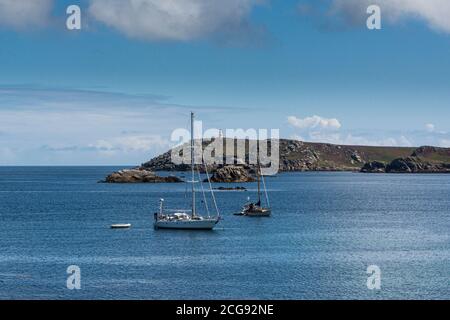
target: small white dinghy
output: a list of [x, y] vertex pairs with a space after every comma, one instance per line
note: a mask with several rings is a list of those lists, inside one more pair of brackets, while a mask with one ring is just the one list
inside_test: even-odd
[[114, 224], [109, 227], [112, 229], [123, 229], [130, 228], [131, 226], [131, 224]]

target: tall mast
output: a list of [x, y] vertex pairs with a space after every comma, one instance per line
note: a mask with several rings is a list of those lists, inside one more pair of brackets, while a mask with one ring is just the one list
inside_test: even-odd
[[260, 170], [258, 165], [257, 172], [257, 176], [258, 192], [258, 202], [260, 205], [261, 199], [260, 184]]
[[261, 204], [261, 200], [260, 183], [260, 168], [259, 159], [258, 157], [257, 164], [257, 178], [258, 194], [258, 202], [260, 206]]
[[192, 185], [192, 214], [191, 212], [192, 217], [194, 217], [196, 213], [195, 202], [195, 192], [194, 183], [195, 179], [194, 162], [194, 114], [195, 113], [191, 112], [191, 165]]

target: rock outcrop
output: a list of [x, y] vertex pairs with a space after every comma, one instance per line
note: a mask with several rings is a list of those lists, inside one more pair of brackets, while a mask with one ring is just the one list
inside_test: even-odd
[[247, 191], [247, 189], [246, 188], [241, 186], [231, 187], [226, 187], [220, 186], [222, 187], [214, 188], [215, 190], [224, 191]]
[[371, 162], [365, 164], [361, 170], [361, 172], [374, 173], [379, 173], [383, 172], [388, 173], [450, 173], [450, 163], [443, 163], [428, 161], [416, 156], [409, 156], [411, 157], [399, 158], [395, 159], [386, 165], [384, 163], [375, 161]]
[[154, 158], [147, 162], [142, 164], [142, 167], [146, 168], [150, 170], [159, 171], [186, 171], [190, 170], [190, 165], [188, 164], [176, 164], [172, 163], [171, 158], [172, 154], [170, 150]]
[[157, 175], [152, 171], [147, 170], [142, 168], [136, 168], [134, 169], [127, 169], [118, 171], [111, 174], [107, 176], [104, 182], [107, 183], [178, 183], [183, 181], [177, 177], [173, 176], [163, 177]]
[[411, 157], [395, 159], [391, 163], [386, 166], [386, 172], [389, 173], [450, 173], [450, 164], [444, 163], [433, 163], [425, 161], [418, 157], [411, 156]]
[[231, 166], [225, 166], [217, 169], [210, 178], [211, 182], [235, 183], [250, 182], [255, 181], [254, 177], [252, 177], [247, 169], [241, 166], [235, 166], [229, 165]]
[[357, 163], [363, 163], [363, 159], [362, 158], [357, 151], [354, 151], [351, 155], [351, 160], [352, 164]]
[[361, 170], [361, 172], [368, 173], [381, 173], [386, 172], [386, 164], [382, 162], [376, 161], [372, 161], [365, 164], [364, 165]]

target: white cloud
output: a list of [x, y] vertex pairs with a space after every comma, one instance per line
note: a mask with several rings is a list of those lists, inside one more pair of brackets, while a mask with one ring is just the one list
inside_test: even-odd
[[397, 145], [402, 146], [409, 146], [407, 147], [413, 146], [413, 144], [410, 140], [410, 139], [402, 135], [402, 136], [399, 137], [397, 141]]
[[[0, 87], [0, 130], [5, 134], [0, 134], [0, 163], [13, 165], [80, 164], [137, 164], [163, 152], [171, 147], [163, 139], [168, 139], [173, 129], [186, 127], [189, 111], [194, 110], [204, 121], [216, 117], [220, 109], [225, 115], [230, 110], [213, 107], [200, 107], [171, 104], [152, 95], [136, 95], [119, 93], [47, 88], [19, 87]], [[10, 151], [14, 152], [13, 158]]]
[[374, 137], [368, 137], [355, 134], [348, 133], [346, 134], [334, 132], [323, 132], [313, 131], [309, 133], [308, 139], [303, 141], [318, 142], [335, 144], [346, 145], [354, 145], [377, 146], [402, 146], [407, 147], [414, 146], [410, 139], [403, 135], [396, 138], [392, 137], [384, 137], [380, 138]]
[[309, 138], [305, 140], [307, 141], [314, 142], [318, 142], [336, 144], [343, 144], [343, 141], [340, 134], [338, 133], [326, 133], [315, 131], [309, 133]]
[[168, 140], [163, 138], [158, 135], [141, 135], [137, 136], [133, 136], [119, 137], [109, 140], [99, 140], [95, 143], [90, 145], [90, 146], [102, 151], [110, 151], [133, 152], [148, 152], [156, 148], [160, 149], [163, 148], [168, 148], [170, 144]]
[[143, 0], [92, 0], [88, 11], [95, 19], [109, 26], [114, 28], [131, 37], [154, 40], [180, 40], [184, 41], [201, 38], [209, 35], [248, 27], [247, 18], [253, 6], [262, 2], [260, 0]]
[[332, 118], [328, 119], [315, 115], [311, 117], [307, 117], [303, 119], [292, 116], [288, 116], [288, 123], [293, 126], [300, 129], [331, 129], [336, 130], [342, 127], [338, 119]]
[[295, 134], [293, 135], [292, 136], [291, 134], [290, 139], [295, 140], [301, 141], [305, 141], [305, 140], [302, 136]]
[[369, 5], [378, 4], [382, 10], [382, 17], [393, 23], [406, 18], [417, 18], [426, 22], [431, 28], [445, 32], [450, 33], [450, 1], [446, 0], [360, 0], [333, 0], [333, 11], [336, 12], [344, 13], [347, 18], [355, 21], [359, 21], [366, 18], [366, 9]]
[[412, 130], [408, 131], [394, 130], [354, 129], [343, 128], [337, 119], [328, 119], [316, 115], [302, 119], [292, 116], [288, 117], [288, 123], [296, 129], [290, 136], [291, 138], [303, 141], [347, 145], [384, 146], [411, 147], [426, 145], [445, 147], [450, 147], [450, 132], [436, 130], [436, 126], [431, 123], [426, 123], [423, 130]]
[[441, 139], [438, 146], [448, 148], [450, 148], [450, 139]]
[[1, 147], [0, 150], [0, 165], [9, 164], [13, 162], [16, 158], [16, 156], [14, 152], [11, 148], [7, 147]]
[[434, 132], [435, 130], [435, 125], [430, 123], [426, 124], [425, 123], [425, 127], [426, 131], [430, 132]]
[[20, 29], [37, 26], [42, 26], [48, 23], [53, 4], [53, 0], [32, 0], [26, 1], [20, 0], [0, 0], [0, 26], [13, 27], [11, 28]]

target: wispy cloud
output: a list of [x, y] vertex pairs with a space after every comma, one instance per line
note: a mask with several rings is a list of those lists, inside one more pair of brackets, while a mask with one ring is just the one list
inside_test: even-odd
[[435, 130], [435, 125], [430, 123], [426, 123], [428, 124], [425, 124], [425, 127], [426, 131], [430, 132], [434, 132]]
[[[76, 106], [77, 110], [84, 109], [98, 109], [105, 108], [109, 109], [120, 108], [129, 105], [135, 108], [144, 108], [150, 105], [154, 106], [161, 105], [170, 98], [161, 95], [141, 94], [128, 94], [117, 92], [100, 91], [71, 88], [44, 87], [33, 85], [0, 85], [0, 107], [13, 109], [48, 108], [68, 109], [72, 106]], [[166, 103], [164, 106], [170, 105]]]
[[152, 153], [165, 151], [170, 148], [173, 144], [170, 140], [159, 135], [140, 135], [138, 136], [119, 136], [101, 139], [85, 145], [65, 145], [60, 143], [52, 145], [42, 145], [39, 149], [46, 152], [55, 153], [98, 153], [102, 155], [119, 155], [125, 153]]
[[314, 131], [309, 133], [307, 141], [316, 142], [321, 142], [334, 144], [349, 145], [383, 146], [400, 146], [409, 147], [414, 146], [414, 143], [410, 140], [411, 139], [400, 133], [394, 136], [386, 136], [386, 134], [375, 134], [342, 132], [343, 133], [327, 133]]
[[7, 164], [12, 164], [17, 160], [15, 151], [9, 147], [2, 147], [4, 146], [0, 147], [0, 165]]
[[295, 129], [295, 133], [291, 135], [291, 138], [304, 141], [329, 143], [333, 144], [354, 145], [385, 146], [402, 146], [409, 147], [414, 146], [429, 145], [447, 147], [450, 140], [450, 133], [443, 131], [436, 130], [436, 125], [429, 123], [424, 125], [424, 127], [413, 131], [404, 131], [356, 130], [352, 130], [348, 128], [343, 128], [339, 121], [333, 117], [329, 119], [318, 116], [307, 117], [302, 119], [292, 116], [287, 118], [289, 124]]
[[92, 150], [96, 150], [108, 152], [150, 152], [156, 148], [157, 150], [168, 149], [173, 143], [170, 142], [168, 138], [164, 138], [159, 135], [140, 135], [136, 136], [131, 136], [117, 137], [110, 139], [106, 139], [99, 140], [94, 143], [89, 145], [88, 148], [92, 148]]
[[440, 146], [450, 148], [450, 139], [441, 139], [440, 142]]
[[409, 19], [424, 21], [431, 29], [447, 33], [450, 33], [450, 19], [447, 18], [450, 16], [450, 2], [446, 0], [328, 0], [324, 2], [328, 4], [323, 8], [324, 1], [308, 1], [301, 1], [298, 6], [298, 12], [303, 15], [313, 16], [320, 19], [322, 23], [330, 27], [333, 22], [332, 17], [337, 17], [339, 22], [344, 22], [349, 25], [358, 25], [365, 28], [365, 22], [367, 18], [366, 10], [369, 5], [377, 4], [381, 7], [383, 21], [391, 24], [395, 24], [403, 21]]
[[[83, 13], [85, 9], [89, 16], [87, 20], [90, 24], [100, 23], [131, 38], [155, 41], [165, 40], [174, 41], [192, 41], [200, 39], [212, 39], [221, 44], [252, 44], [259, 44], [267, 39], [267, 33], [264, 25], [257, 25], [252, 22], [250, 16], [255, 7], [264, 4], [271, 0], [229, 0], [225, 1], [213, 0], [85, 0], [86, 8], [82, 7]], [[20, 31], [30, 31], [37, 27], [48, 26], [53, 18], [52, 14], [56, 1], [52, 0], [0, 0], [0, 26]]]
[[[191, 110], [201, 113], [204, 118], [218, 113], [223, 108], [190, 106], [169, 103], [168, 98], [155, 95], [139, 95], [109, 92], [68, 89], [47, 88], [28, 86], [0, 86], [0, 129], [8, 135], [0, 135], [0, 142], [2, 158], [1, 163], [18, 164], [90, 164], [94, 163], [109, 164], [140, 163], [163, 151], [170, 148], [169, 136], [175, 128], [186, 128], [188, 115]], [[11, 163], [12, 159], [18, 159], [17, 162]]]
[[165, 40], [186, 41], [204, 38], [214, 35], [223, 35], [231, 31], [236, 35], [248, 32], [253, 28], [248, 18], [254, 6], [261, 4], [262, 0], [228, 0], [224, 1], [198, 0], [180, 0], [176, 1], [160, 0], [90, 0], [89, 13], [98, 21], [121, 32], [130, 37], [151, 40]]
[[0, 0], [0, 27], [7, 27], [20, 30], [42, 26], [48, 23], [53, 4], [53, 0], [35, 0], [29, 1], [7, 0]]

